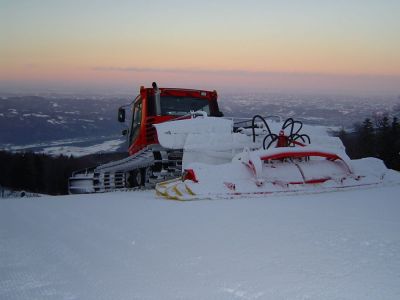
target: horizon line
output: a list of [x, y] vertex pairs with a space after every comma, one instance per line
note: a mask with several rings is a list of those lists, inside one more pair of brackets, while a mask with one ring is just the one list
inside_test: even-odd
[[144, 67], [130, 66], [126, 67], [110, 66], [94, 66], [89, 69], [93, 71], [104, 72], [122, 72], [143, 73], [147, 72], [164, 73], [174, 73], [211, 74], [242, 76], [248, 75], [263, 76], [310, 76], [333, 77], [357, 77], [374, 78], [372, 77], [400, 78], [400, 74], [375, 73], [344, 73], [322, 72], [318, 72], [274, 71], [253, 70], [237, 69], [213, 69], [191, 68], [162, 68]]

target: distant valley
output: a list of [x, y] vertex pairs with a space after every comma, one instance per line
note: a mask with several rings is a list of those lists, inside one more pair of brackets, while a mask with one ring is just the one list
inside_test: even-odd
[[[125, 96], [114, 97], [108, 96], [89, 97], [63, 96], [23, 96], [8, 95], [0, 97], [0, 150], [10, 150], [14, 151], [27, 150], [55, 155], [62, 154], [78, 156], [97, 152], [126, 151], [127, 146], [125, 138], [121, 136], [121, 132], [126, 126], [117, 122], [117, 110], [119, 106], [129, 103], [133, 98]], [[361, 122], [366, 118], [386, 114], [390, 116], [400, 115], [400, 99], [396, 96], [371, 96], [367, 97], [319, 95], [296, 95], [272, 93], [226, 93], [219, 96], [220, 109], [224, 112], [226, 117], [251, 117], [256, 114], [265, 115], [278, 115], [283, 118], [292, 117], [301, 120], [306, 123], [330, 126], [351, 128], [355, 122]]]

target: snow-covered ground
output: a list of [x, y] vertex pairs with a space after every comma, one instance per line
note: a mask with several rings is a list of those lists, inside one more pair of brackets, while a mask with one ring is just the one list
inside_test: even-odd
[[0, 145], [0, 150], [13, 151], [11, 152], [26, 151], [32, 151], [36, 153], [42, 153], [54, 156], [65, 155], [69, 156], [72, 155], [76, 157], [97, 153], [112, 152], [119, 150], [126, 141], [120, 138], [116, 139], [114, 135], [113, 137], [90, 138], [82, 139], [59, 140], [46, 143], [41, 143], [18, 146], [12, 145]]
[[167, 201], [155, 197], [153, 191], [137, 192], [119, 192], [103, 194], [0, 200], [0, 299], [260, 299], [400, 299], [400, 186], [393, 186], [321, 194], [184, 202]]
[[120, 139], [116, 140], [105, 141], [101, 143], [90, 146], [85, 147], [71, 146], [57, 146], [44, 148], [42, 152], [46, 154], [54, 156], [63, 155], [72, 155], [76, 157], [87, 155], [95, 153], [106, 152], [113, 152], [118, 150], [125, 141]]

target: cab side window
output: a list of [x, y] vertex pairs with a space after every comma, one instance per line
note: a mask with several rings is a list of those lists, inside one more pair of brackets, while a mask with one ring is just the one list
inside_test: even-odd
[[141, 100], [135, 104], [133, 110], [133, 118], [130, 136], [130, 144], [132, 144], [134, 140], [138, 137], [140, 131], [142, 116], [142, 102]]

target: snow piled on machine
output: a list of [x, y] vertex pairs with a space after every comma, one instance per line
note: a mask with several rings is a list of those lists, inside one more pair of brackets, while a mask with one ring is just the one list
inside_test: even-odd
[[[236, 154], [241, 153], [247, 147], [252, 150], [261, 148], [259, 140], [252, 144], [251, 137], [252, 133], [251, 129], [242, 127], [236, 128], [234, 133], [235, 123], [233, 119], [210, 117], [198, 117], [193, 119], [188, 119], [166, 122], [159, 124], [153, 124], [156, 128], [159, 141], [162, 146], [167, 148], [184, 150], [183, 167], [184, 169], [194, 162], [203, 162], [211, 165], [230, 162]], [[327, 133], [328, 128], [323, 126], [316, 126], [304, 125], [302, 129], [312, 137], [314, 145], [325, 146], [334, 151], [344, 152], [345, 148], [339, 138], [331, 136]], [[281, 129], [282, 123], [269, 119], [268, 124], [272, 132], [277, 132]], [[256, 130], [256, 134], [262, 135], [265, 131], [263, 124], [257, 124], [260, 126]]]
[[226, 119], [202, 116], [195, 118], [155, 124], [160, 144], [165, 147], [176, 149], [183, 149], [183, 178], [160, 183], [156, 187], [157, 194], [169, 199], [184, 200], [251, 195], [262, 195], [274, 193], [304, 193], [329, 191], [335, 189], [363, 187], [379, 184], [393, 184], [400, 183], [400, 176], [398, 172], [387, 169], [381, 160], [374, 158], [350, 160], [340, 139], [329, 135], [326, 127], [304, 125], [300, 122], [289, 119], [284, 122], [271, 121], [255, 122], [255, 117], [251, 126], [244, 123]]

